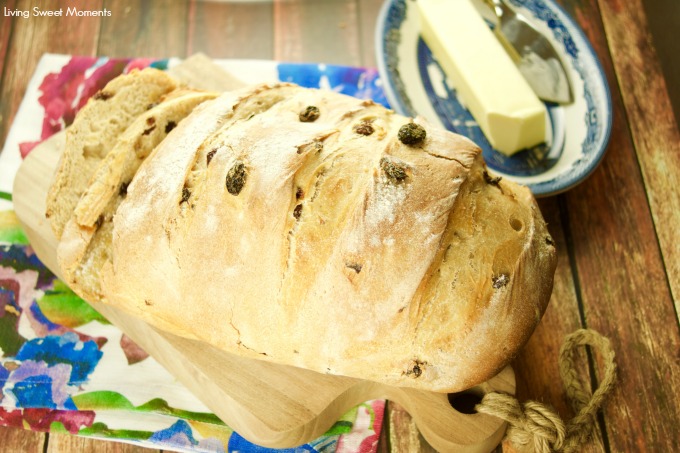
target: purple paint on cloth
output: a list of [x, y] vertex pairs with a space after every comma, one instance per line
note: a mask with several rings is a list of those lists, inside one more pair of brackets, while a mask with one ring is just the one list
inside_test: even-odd
[[18, 368], [12, 372], [7, 382], [14, 385], [10, 391], [17, 397], [18, 402], [21, 407], [41, 407], [66, 409], [65, 404], [75, 389], [74, 387], [69, 388], [69, 381], [71, 376], [72, 368], [69, 364], [60, 363], [50, 366], [44, 362], [38, 362], [31, 360], [24, 360]]

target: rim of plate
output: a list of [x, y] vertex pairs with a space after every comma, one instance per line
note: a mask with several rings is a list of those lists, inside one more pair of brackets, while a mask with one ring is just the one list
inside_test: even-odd
[[[587, 53], [597, 72], [603, 89], [606, 117], [602, 123], [602, 135], [599, 148], [588, 154], [588, 162], [579, 170], [571, 166], [551, 179], [525, 184], [535, 196], [540, 197], [556, 195], [569, 190], [582, 182], [590, 176], [600, 164], [607, 150], [613, 123], [613, 116], [611, 92], [606, 76], [601, 63], [590, 42], [581, 28], [567, 13], [564, 8], [553, 0], [537, 0], [542, 4], [557, 13], [570, 34], [577, 36], [582, 44], [578, 50]], [[383, 87], [387, 100], [394, 109], [403, 114], [409, 114], [409, 109], [395, 90], [394, 75], [388, 68], [385, 44], [387, 31], [393, 29], [400, 29], [403, 20], [395, 27], [389, 27], [387, 22], [388, 16], [399, 0], [387, 0], [383, 4], [379, 13], [374, 38], [377, 65], [380, 76], [383, 80]], [[411, 1], [411, 6], [416, 3]]]

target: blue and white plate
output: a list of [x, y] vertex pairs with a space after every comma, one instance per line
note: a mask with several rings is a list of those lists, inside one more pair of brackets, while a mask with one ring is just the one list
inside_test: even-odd
[[507, 0], [511, 5], [531, 21], [554, 45], [568, 72], [575, 101], [569, 105], [546, 104], [548, 114], [546, 143], [517, 153], [509, 157], [493, 149], [472, 116], [459, 102], [444, 73], [420, 35], [418, 11], [415, 2], [408, 0], [389, 0], [384, 5], [378, 20], [376, 36], [376, 47], [378, 66], [388, 101], [397, 112], [409, 116], [423, 116], [432, 122], [471, 139], [481, 147], [488, 167], [495, 173], [528, 186], [536, 196], [552, 195], [570, 189], [585, 179], [596, 167], [604, 155], [611, 130], [612, 118], [610, 92], [599, 62], [584, 34], [568, 15], [552, 0]]

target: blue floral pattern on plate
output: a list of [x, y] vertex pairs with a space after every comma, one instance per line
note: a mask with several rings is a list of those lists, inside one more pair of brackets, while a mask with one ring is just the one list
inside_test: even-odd
[[376, 35], [377, 60], [388, 102], [400, 113], [411, 116], [419, 115], [454, 132], [467, 136], [480, 146], [488, 166], [496, 173], [526, 185], [538, 196], [552, 195], [567, 190], [585, 179], [596, 167], [605, 153], [612, 122], [610, 93], [603, 71], [590, 45], [580, 29], [553, 0], [508, 0], [513, 6], [527, 17], [552, 40], [568, 70], [575, 96], [574, 102], [568, 105], [546, 104], [548, 115], [548, 134], [544, 144], [507, 156], [493, 149], [472, 116], [458, 100], [455, 91], [448, 83], [446, 76], [420, 35], [418, 13], [414, 3], [403, 0], [392, 0], [385, 3], [379, 19]]

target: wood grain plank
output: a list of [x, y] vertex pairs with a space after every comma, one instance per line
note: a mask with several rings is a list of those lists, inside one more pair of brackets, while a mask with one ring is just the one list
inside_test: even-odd
[[[653, 447], [652, 451], [669, 451], [673, 445], [679, 445], [677, 426], [680, 419], [676, 402], [680, 387], [677, 358], [680, 343], [674, 311], [644, 194], [641, 190], [641, 182], [633, 183], [625, 174], [636, 170], [634, 162], [612, 153], [588, 184], [574, 190], [569, 199], [570, 224], [574, 235], [575, 255], [580, 277], [587, 324], [612, 339], [621, 371], [617, 388], [605, 413], [609, 435], [615, 451], [639, 451], [643, 447]], [[613, 137], [612, 146], [627, 147], [621, 138]]]
[[[611, 339], [620, 369], [617, 386], [605, 408], [604, 414], [608, 441], [612, 451], [673, 451], [680, 443], [680, 409], [677, 404], [677, 397], [680, 393], [680, 371], [678, 360], [680, 337], [676, 315], [666, 276], [642, 176], [626, 119], [626, 113], [608, 47], [601, 21], [596, 19], [600, 11], [597, 1], [585, 0], [566, 8], [583, 27], [601, 61], [611, 88], [614, 114], [613, 128], [607, 155], [598, 169], [588, 180], [565, 195], [574, 259], [580, 286], [586, 324]], [[611, 26], [626, 26], [609, 20], [611, 37], [630, 31], [612, 31]], [[610, 6], [621, 5], [620, 15], [630, 6], [611, 0]]]
[[49, 442], [45, 453], [64, 453], [68, 452], [89, 453], [151, 453], [160, 451], [143, 447], [120, 442], [74, 436], [66, 434], [56, 434], [52, 433], [49, 437]]
[[393, 402], [388, 402], [386, 409], [386, 419], [382, 428], [388, 432], [389, 446], [388, 451], [392, 453], [408, 452], [415, 453], [436, 453], [436, 451], [426, 442], [409, 413], [400, 404]]
[[[42, 54], [48, 52], [87, 55], [94, 55], [100, 28], [100, 17], [77, 17], [64, 15], [64, 17], [48, 17], [12, 18], [14, 29], [8, 46], [3, 82], [0, 93], [0, 115], [3, 119], [0, 129], [0, 143], [4, 143], [9, 126], [12, 122], [29, 80]], [[18, 0], [14, 7], [23, 10], [29, 10], [35, 6], [43, 10], [56, 10], [64, 5], [58, 0]], [[69, 6], [87, 10], [102, 10], [102, 0], [74, 0], [69, 2]]]
[[664, 74], [647, 26], [647, 20], [641, 0], [626, 1], [610, 0], [600, 2], [604, 24], [609, 40], [609, 44], [638, 160], [641, 168], [658, 238], [665, 264], [667, 278], [674, 298], [676, 315], [680, 315], [680, 230], [676, 227], [680, 222], [680, 132], [677, 119], [674, 115]]
[[382, 427], [376, 450], [376, 453], [390, 453], [389, 431], [387, 423], [388, 423], [389, 411], [389, 402], [386, 402], [385, 410], [384, 414]]
[[103, 18], [100, 42], [97, 51], [99, 55], [114, 57], [148, 57], [152, 58], [185, 57], [187, 50], [187, 19], [189, 8], [188, 0], [160, 0], [156, 1], [134, 0], [105, 0], [104, 6], [112, 12], [110, 17]]
[[46, 437], [45, 433], [32, 431], [9, 427], [0, 426], [0, 450], [4, 453], [39, 453], [43, 452], [43, 448], [46, 441]]
[[[677, 28], [680, 21], [680, 3], [676, 0], [641, 0], [646, 14], [646, 23], [651, 34], [658, 61], [661, 65], [666, 82], [666, 86], [673, 109], [676, 121], [680, 121], [680, 59], [676, 57], [678, 52], [677, 41]], [[636, 26], [634, 34], [639, 34], [640, 30]]]
[[273, 2], [218, 2], [196, 1], [191, 4], [188, 28], [188, 54], [202, 52], [214, 58], [272, 59], [274, 55], [273, 20]]
[[357, 0], [274, 0], [274, 58], [278, 60], [297, 62], [315, 62], [358, 66], [361, 62], [361, 56], [357, 8]]
[[[14, 22], [17, 20], [11, 16], [4, 16], [0, 17], [0, 77], [2, 76], [10, 37]], [[14, 0], [7, 0], [0, 3], [4, 9], [13, 10], [15, 9], [16, 1]], [[0, 117], [0, 123], [2, 120]]]
[[[554, 407], [565, 422], [572, 418], [574, 414], [566, 395], [561, 379], [558, 364], [559, 351], [565, 336], [584, 326], [579, 311], [578, 291], [574, 278], [567, 240], [563, 229], [560, 205], [563, 200], [561, 196], [547, 198], [539, 200], [539, 206], [555, 243], [558, 255], [558, 261], [551, 300], [541, 322], [532, 336], [513, 363], [517, 381], [517, 399], [521, 402], [532, 400]], [[604, 451], [603, 437], [599, 426], [595, 426], [595, 438], [581, 450], [595, 452]], [[578, 370], [580, 379], [586, 387], [590, 388], [591, 376], [587, 359], [584, 353]], [[511, 451], [510, 445], [506, 443], [504, 449]]]
[[[10, 38], [16, 19], [10, 16], [4, 16], [4, 14], [0, 20], [0, 92], [2, 92], [2, 86], [5, 79], [5, 62]], [[4, 124], [7, 118], [4, 114], [4, 110], [2, 107], [2, 102], [0, 99], [0, 131], [4, 131]], [[16, 4], [16, 0], [10, 0], [3, 2], [3, 7], [14, 10]], [[4, 145], [4, 136], [3, 134], [0, 144], [0, 153]]]

